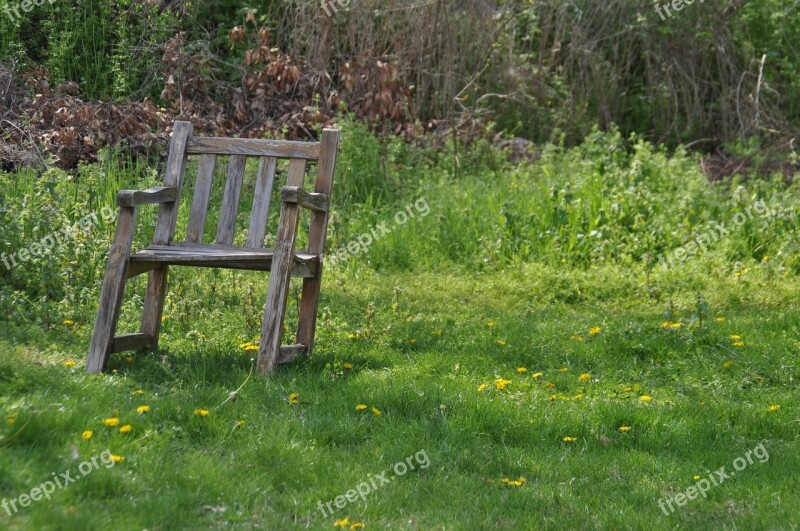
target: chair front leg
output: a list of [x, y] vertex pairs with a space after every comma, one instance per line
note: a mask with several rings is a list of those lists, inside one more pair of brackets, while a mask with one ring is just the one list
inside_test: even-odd
[[135, 207], [120, 207], [115, 237], [109, 254], [109, 258], [101, 293], [96, 320], [87, 360], [87, 372], [96, 374], [106, 370], [113, 345], [114, 334], [119, 317], [122, 303], [127, 272], [132, 246], [136, 223], [137, 211]]

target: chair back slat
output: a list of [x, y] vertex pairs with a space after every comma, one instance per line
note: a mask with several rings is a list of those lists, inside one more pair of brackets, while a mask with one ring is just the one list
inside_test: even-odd
[[267, 226], [277, 164], [277, 159], [274, 157], [261, 157], [260, 160], [254, 194], [248, 237], [247, 246], [251, 248], [259, 248], [263, 247]]
[[187, 231], [186, 241], [190, 243], [202, 243], [212, 186], [212, 182], [215, 169], [217, 156], [215, 155], [203, 155], [199, 161], [198, 176], [195, 187]]
[[233, 241], [240, 197], [247, 157], [244, 155], [234, 155], [229, 158], [226, 184], [220, 216], [216, 241], [217, 244], [226, 245], [231, 245]]

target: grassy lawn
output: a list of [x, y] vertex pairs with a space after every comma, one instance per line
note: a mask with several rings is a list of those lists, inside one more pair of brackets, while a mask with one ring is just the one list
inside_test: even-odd
[[[325, 272], [315, 355], [268, 378], [251, 374], [266, 290], [264, 274], [173, 268], [159, 352], [115, 355], [109, 375], [89, 376], [83, 370], [112, 225], [98, 224], [91, 236], [78, 234], [47, 255], [0, 273], [0, 498], [0, 529], [335, 528], [466, 529], [695, 528], [780, 529], [800, 527], [800, 431], [799, 404], [800, 292], [797, 234], [798, 187], [774, 179], [710, 186], [690, 158], [600, 135], [574, 150], [547, 149], [537, 163], [520, 167], [492, 166], [475, 151], [464, 156], [461, 181], [454, 181], [451, 162], [389, 145], [385, 175], [379, 179], [381, 152], [368, 136], [345, 138], [329, 248], [339, 248], [424, 196], [431, 215], [408, 224]], [[71, 180], [53, 174], [1, 176], [0, 238], [7, 253], [112, 202], [117, 189], [150, 185], [158, 180], [148, 169], [120, 173], [98, 163]], [[728, 223], [758, 199], [771, 214], [749, 219], [703, 253], [665, 268], [656, 258], [709, 231], [714, 222]], [[142, 281], [125, 295], [120, 331], [134, 331], [140, 316]], [[296, 326], [298, 285], [291, 296], [287, 328]], [[145, 229], [136, 237], [139, 248], [150, 238]], [[143, 229], [152, 221], [152, 211], [140, 217]]]
[[[162, 529], [227, 525], [275, 528], [330, 528], [342, 517], [375, 528], [649, 528], [691, 527], [785, 528], [796, 524], [800, 458], [796, 354], [800, 321], [796, 283], [767, 281], [757, 269], [747, 281], [723, 279], [707, 287], [715, 293], [713, 317], [700, 328], [688, 326], [690, 315], [679, 311], [666, 329], [661, 309], [636, 296], [641, 280], [609, 269], [586, 275], [529, 266], [509, 275], [329, 273], [316, 356], [267, 380], [250, 376], [251, 354], [239, 346], [249, 340], [240, 310], [221, 303], [228, 291], [206, 301], [213, 314], [192, 324], [199, 337], [169, 311], [162, 353], [115, 357], [111, 376], [87, 376], [82, 370], [88, 325], [67, 323], [44, 333], [36, 327], [3, 329], [0, 381], [2, 413], [11, 420], [1, 425], [2, 492], [7, 497], [18, 495], [51, 478], [106, 450], [125, 459], [111, 468], [103, 466], [46, 499], [2, 519], [6, 528]], [[720, 481], [715, 470], [731, 476], [705, 494], [670, 511], [666, 502], [704, 478]], [[573, 287], [575, 302], [559, 302], [551, 289], [560, 280]], [[366, 495], [337, 510], [335, 499], [360, 486]], [[103, 424], [111, 416], [133, 428], [127, 435]], [[181, 285], [185, 297], [202, 296], [188, 276]], [[580, 296], [594, 285], [599, 296]]]

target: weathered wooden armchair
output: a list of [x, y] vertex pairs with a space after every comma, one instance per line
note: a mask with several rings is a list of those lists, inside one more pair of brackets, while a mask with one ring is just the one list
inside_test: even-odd
[[[293, 361], [297, 357], [311, 352], [314, 340], [330, 197], [340, 133], [333, 129], [325, 129], [320, 142], [297, 142], [248, 139], [192, 137], [192, 123], [178, 121], [175, 125], [168, 158], [164, 186], [142, 191], [121, 191], [118, 196], [119, 216], [102, 289], [94, 331], [88, 354], [87, 372], [98, 373], [106, 370], [110, 354], [130, 350], [157, 349], [170, 265], [270, 271], [267, 300], [263, 323], [258, 364], [259, 371], [269, 373], [279, 364]], [[146, 271], [149, 275], [140, 333], [114, 336], [126, 281]], [[232, 246], [247, 157], [259, 157], [259, 164], [246, 247]], [[211, 192], [212, 179], [218, 156], [228, 156], [227, 178], [215, 243], [202, 242]], [[176, 222], [183, 189], [184, 172], [189, 155], [201, 155], [185, 241], [175, 242]], [[281, 209], [274, 250], [263, 247], [278, 159], [289, 159], [287, 184], [281, 190]], [[292, 276], [304, 278], [296, 343], [288, 346], [280, 346], [290, 281]], [[133, 254], [132, 246], [138, 206], [158, 203], [160, 207], [152, 245]], [[307, 251], [295, 252], [300, 207], [312, 210]], [[318, 160], [315, 189], [312, 194], [303, 189], [307, 162]]]

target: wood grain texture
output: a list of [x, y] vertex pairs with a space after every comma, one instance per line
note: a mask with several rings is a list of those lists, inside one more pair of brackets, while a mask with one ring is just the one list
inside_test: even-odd
[[200, 160], [198, 170], [198, 175], [195, 187], [190, 213], [186, 239], [187, 242], [198, 243], [202, 242], [212, 188], [214, 171], [216, 166], [216, 155], [203, 155]]
[[[139, 268], [141, 264], [147, 264], [148, 269], [156, 269], [156, 264], [163, 263], [177, 265], [263, 271], [271, 271], [274, 258], [274, 249], [256, 249], [233, 246], [224, 246], [213, 244], [198, 244], [178, 243], [167, 246], [151, 246], [130, 256], [131, 268]], [[318, 255], [300, 252], [294, 252], [293, 257], [293, 266], [292, 275], [298, 277], [310, 277], [316, 275], [321, 260]]]
[[328, 195], [317, 193], [310, 193], [299, 187], [293, 186], [284, 186], [281, 191], [281, 198], [283, 202], [297, 203], [302, 207], [317, 212], [328, 212]]
[[253, 248], [258, 248], [262, 247], [266, 233], [272, 195], [277, 164], [277, 159], [273, 157], [261, 157], [260, 159], [249, 228], [247, 246]]
[[[258, 363], [258, 372], [265, 374], [273, 373], [279, 361], [281, 342], [292, 269], [294, 248], [298, 227], [300, 207], [297, 203], [282, 203], [282, 204], [272, 269], [269, 280], [267, 299], [262, 329]], [[301, 159], [292, 159], [289, 167], [288, 186], [303, 186], [307, 161]]]
[[153, 240], [153, 244], [167, 244], [173, 239], [178, 212], [187, 158], [186, 145], [192, 134], [192, 123], [179, 121], [175, 123], [168, 157], [164, 182], [164, 187], [173, 187], [177, 189], [177, 196], [173, 202], [161, 204]]
[[90, 373], [99, 373], [106, 370], [112, 347], [114, 331], [116, 327], [121, 307], [128, 264], [132, 246], [136, 223], [137, 213], [136, 209], [132, 207], [120, 207], [115, 236], [110, 250], [108, 263], [104, 279], [92, 338], [88, 354], [86, 371]]
[[216, 240], [217, 244], [229, 245], [233, 242], [240, 197], [246, 165], [246, 157], [241, 155], [230, 156], [229, 160], [226, 183]]
[[174, 187], [156, 187], [143, 190], [123, 190], [118, 193], [117, 202], [118, 206], [132, 207], [147, 204], [154, 204], [174, 202], [177, 196], [177, 189]]
[[319, 157], [320, 143], [312, 142], [280, 141], [261, 139], [231, 138], [192, 137], [188, 146], [188, 153], [194, 155], [204, 154], [227, 155], [238, 155], [264, 157], [289, 158], [296, 158], [310, 160], [314, 160]]
[[[322, 278], [322, 260], [316, 275], [303, 281], [296, 342], [308, 346], [307, 354], [311, 354], [313, 350]], [[325, 129], [322, 135], [320, 157], [317, 167], [317, 176], [315, 186], [315, 193], [323, 194], [327, 196], [329, 203], [331, 198], [336, 160], [340, 141], [340, 131], [335, 129]], [[307, 251], [312, 254], [322, 256], [325, 249], [325, 243], [329, 216], [327, 212], [313, 212], [310, 225]]]

